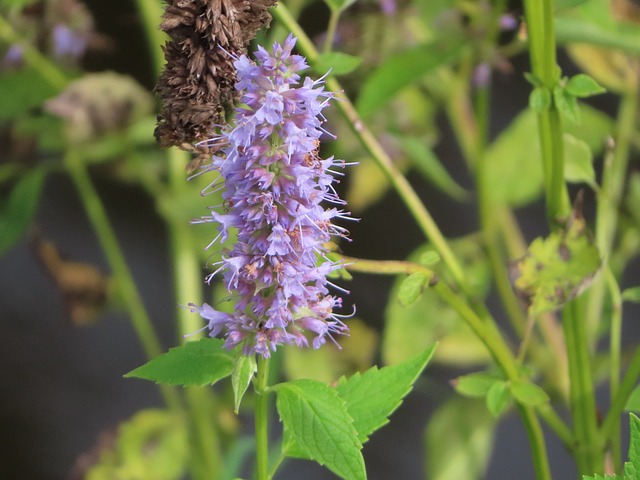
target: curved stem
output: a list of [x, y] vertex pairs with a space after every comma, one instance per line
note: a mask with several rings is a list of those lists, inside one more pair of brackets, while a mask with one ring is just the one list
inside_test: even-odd
[[258, 355], [257, 370], [254, 386], [256, 395], [255, 400], [255, 427], [256, 449], [256, 474], [258, 480], [270, 480], [268, 460], [268, 391], [269, 359], [265, 359], [260, 355]]
[[332, 51], [333, 45], [338, 24], [341, 12], [340, 10], [331, 8], [331, 11], [325, 40], [323, 49], [323, 53], [328, 53]]
[[635, 387], [637, 381], [640, 376], [640, 348], [636, 348], [627, 370], [620, 384], [617, 394], [612, 400], [609, 410], [600, 428], [600, 434], [601, 438], [606, 439], [610, 437], [620, 423], [620, 416], [624, 410], [626, 404], [631, 393]]
[[166, 39], [165, 33], [158, 28], [163, 14], [162, 3], [156, 0], [136, 0], [136, 5], [141, 17], [141, 21], [144, 29], [148, 44], [149, 50], [152, 56], [152, 62], [155, 74], [159, 75], [164, 64], [164, 55], [161, 47], [164, 43]]
[[[619, 390], [621, 362], [620, 363], [621, 353], [622, 315], [622, 301], [620, 289], [616, 279], [610, 268], [605, 267], [605, 274], [612, 305], [610, 336], [610, 398], [613, 399], [617, 396]], [[615, 471], [621, 471], [622, 466], [621, 453], [621, 437], [620, 425], [618, 422], [613, 429], [612, 434], [610, 439], [611, 449]]]

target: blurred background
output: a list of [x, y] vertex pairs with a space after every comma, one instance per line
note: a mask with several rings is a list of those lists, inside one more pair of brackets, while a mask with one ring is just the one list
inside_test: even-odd
[[[16, 130], [16, 118], [0, 114], [0, 169], [50, 164], [29, 230], [0, 256], [0, 479], [65, 480], [83, 478], [82, 472], [98, 456], [101, 448], [108, 448], [119, 425], [143, 409], [163, 406], [156, 385], [121, 376], [147, 360], [126, 314], [117, 300], [112, 299], [108, 264], [69, 176], [54, 164], [60, 161], [55, 138], [33, 133], [38, 128], [49, 129], [51, 119], [20, 123]], [[175, 298], [170, 260], [170, 237], [156, 201], [150, 197], [145, 180], [136, 176], [155, 175], [164, 154], [153, 145], [153, 138], [134, 142], [144, 157], [138, 165], [143, 167], [129, 169], [123, 163], [127, 151], [103, 147], [90, 169], [91, 178], [101, 198], [164, 350], [177, 345], [181, 339], [175, 325], [176, 304], [186, 304], [191, 298]], [[47, 9], [45, 2], [30, 2], [31, 30], [52, 26], [52, 16], [60, 15], [86, 43], [79, 52], [66, 51], [61, 58], [63, 67], [88, 72], [110, 71], [128, 75], [148, 96], [156, 81], [142, 24], [133, 2], [123, 0], [86, 0], [79, 11], [75, 1], [51, 1], [57, 9]], [[370, 480], [425, 479], [425, 465], [432, 460], [425, 454], [425, 427], [436, 410], [455, 394], [448, 382], [473, 368], [473, 363], [433, 362], [389, 423], [363, 448]], [[338, 145], [346, 131], [334, 111], [330, 115], [329, 131], [338, 132], [338, 143], [328, 142], [327, 151], [350, 161], [361, 161], [360, 171], [340, 185], [342, 195], [371, 199], [353, 209], [360, 222], [350, 224], [351, 242], [340, 246], [346, 255], [372, 259], [404, 259], [424, 242], [414, 222], [393, 193], [369, 170], [361, 152], [356, 159], [348, 156], [359, 148], [352, 138]], [[409, 2], [358, 1], [342, 20], [336, 49], [359, 49], [359, 40], [378, 35], [391, 38], [385, 48], [403, 48], [403, 36], [397, 31], [414, 6]], [[472, 440], [485, 444], [492, 453], [485, 479], [534, 479], [526, 435], [517, 417], [511, 410], [498, 424], [495, 437], [488, 430]], [[522, 76], [528, 70], [528, 58], [524, 50], [490, 67], [489, 81], [494, 92], [491, 104], [490, 137], [495, 138], [527, 104], [530, 86]], [[447, 237], [464, 237], [479, 227], [474, 197], [460, 202], [433, 186], [433, 183], [414, 168], [407, 175]], [[379, 363], [382, 360], [378, 349], [394, 278], [356, 274], [348, 283], [341, 284], [351, 291], [345, 305], [357, 304], [357, 316], [372, 330], [371, 355]], [[433, 128], [430, 139], [435, 153], [457, 184], [470, 191], [474, 189], [447, 118], [433, 107], [427, 107], [425, 124]], [[538, 198], [518, 210], [519, 219], [528, 241], [547, 232], [543, 203]], [[304, 2], [300, 21], [310, 35], [321, 43], [329, 12], [321, 2]], [[290, 461], [278, 478], [310, 480], [334, 478], [328, 471], [307, 462]], [[576, 478], [576, 472], [570, 457], [551, 435], [548, 444], [555, 478]], [[5, 55], [0, 72], [0, 105], [8, 104], [14, 95], [8, 74], [15, 68], [9, 46], [3, 43], [0, 54]], [[185, 228], [200, 228], [202, 239], [214, 235], [203, 227], [188, 227], [189, 219], [205, 213], [210, 201], [196, 197], [184, 217]], [[519, 28], [520, 2], [508, 2], [507, 10], [516, 24], [503, 32], [502, 44], [513, 42]], [[49, 106], [45, 114], [41, 102], [48, 97], [35, 91], [27, 115], [38, 118], [56, 113]], [[598, 98], [591, 104], [614, 115], [618, 97], [608, 94]], [[464, 436], [467, 420], [458, 415], [458, 425], [444, 423], [440, 432], [444, 440], [452, 431]], [[482, 403], [470, 402], [462, 410], [476, 420], [487, 414]], [[626, 285], [635, 285], [640, 281], [637, 262], [627, 268]], [[344, 77], [347, 94], [357, 93], [358, 75]], [[560, 56], [564, 73], [579, 71], [567, 54]], [[637, 325], [625, 330], [625, 342], [637, 343]], [[248, 415], [241, 416], [240, 432], [250, 432], [252, 420]], [[141, 116], [141, 131], [149, 133], [153, 115]], [[440, 21], [447, 25], [447, 15], [456, 15], [455, 7], [443, 8]], [[638, 309], [631, 306], [625, 311], [625, 319], [638, 317]], [[487, 293], [493, 311], [501, 310], [492, 292]], [[0, 184], [0, 193], [9, 193], [10, 182]], [[202, 260], [202, 276], [210, 271]], [[8, 9], [19, 3], [0, 3]], [[374, 69], [373, 60], [362, 68]], [[385, 143], [383, 128], [378, 130]]]

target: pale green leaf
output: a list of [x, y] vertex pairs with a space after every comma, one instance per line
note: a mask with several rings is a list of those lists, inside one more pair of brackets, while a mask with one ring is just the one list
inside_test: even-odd
[[529, 100], [529, 106], [535, 113], [540, 113], [549, 109], [552, 103], [552, 99], [550, 91], [546, 87], [542, 86], [538, 86], [533, 89], [530, 95]]
[[9, 71], [5, 71], [0, 74], [0, 91], [5, 92], [0, 97], [0, 121], [13, 119], [28, 112], [29, 110], [42, 105], [44, 101], [56, 95], [60, 91], [55, 88], [39, 73], [32, 69], [28, 68]]
[[640, 385], [637, 385], [633, 390], [629, 396], [625, 408], [626, 411], [640, 412]]
[[593, 165], [593, 155], [587, 143], [572, 136], [566, 132], [563, 136], [565, 160], [564, 167], [564, 176], [566, 181], [570, 183], [585, 183], [592, 187], [596, 187], [595, 178], [595, 171]]
[[630, 288], [626, 289], [622, 292], [622, 300], [625, 301], [635, 303], [640, 303], [640, 286]]
[[324, 0], [331, 10], [336, 11], [343, 11], [356, 2], [356, 0]]
[[366, 480], [366, 474], [364, 462], [361, 452], [362, 445], [358, 439], [358, 435], [353, 425], [353, 420], [348, 413], [345, 401], [339, 396], [337, 391], [323, 383], [311, 380], [297, 380], [279, 384], [274, 387], [277, 394], [276, 406], [284, 426], [285, 434], [284, 445], [293, 444], [295, 449], [284, 452], [290, 455], [294, 452], [298, 456], [316, 461], [345, 480]]
[[486, 478], [486, 472], [493, 448], [493, 442], [495, 434], [495, 419], [487, 410], [483, 402], [458, 397], [447, 402], [434, 413], [430, 420], [425, 433], [426, 478], [430, 480], [481, 480]]
[[366, 442], [370, 435], [388, 422], [388, 418], [400, 405], [403, 399], [411, 390], [413, 385], [430, 360], [436, 348], [435, 344], [420, 355], [409, 361], [395, 366], [388, 366], [378, 370], [377, 367], [372, 367], [363, 374], [357, 373], [348, 378], [342, 377], [339, 381], [337, 389], [339, 396], [345, 400], [348, 413], [354, 420], [354, 426], [362, 443]]
[[558, 86], [554, 88], [553, 93], [554, 104], [564, 118], [575, 124], [580, 124], [581, 120], [580, 109], [576, 98], [568, 93], [564, 88]]
[[584, 98], [607, 92], [606, 90], [587, 74], [581, 73], [570, 78], [565, 87], [567, 92], [575, 97]]
[[511, 394], [509, 388], [508, 383], [504, 381], [495, 382], [487, 391], [486, 404], [492, 415], [496, 417], [500, 415], [507, 406], [511, 397]]
[[218, 339], [204, 339], [197, 341], [191, 341], [181, 346], [172, 348], [167, 352], [153, 359], [123, 376], [128, 378], [132, 377], [150, 380], [160, 384], [191, 386], [200, 386], [214, 383], [232, 374], [234, 362], [233, 358], [222, 346], [225, 341]]
[[492, 385], [498, 381], [502, 381], [501, 378], [493, 374], [486, 372], [476, 372], [459, 377], [452, 382], [456, 391], [462, 395], [472, 397], [481, 397], [485, 396]]
[[321, 53], [313, 65], [313, 68], [318, 74], [323, 75], [329, 72], [335, 76], [344, 75], [352, 72], [357, 69], [362, 62], [362, 58], [344, 53], [340, 52]]
[[400, 304], [404, 306], [408, 306], [416, 302], [423, 293], [425, 289], [428, 285], [431, 277], [428, 273], [416, 272], [405, 278], [400, 285], [397, 298]]
[[510, 385], [512, 395], [520, 404], [531, 406], [537, 406], [549, 401], [549, 396], [541, 387], [528, 381], [522, 380], [512, 381]]
[[231, 375], [232, 387], [234, 394], [234, 410], [236, 414], [238, 413], [242, 399], [256, 371], [257, 367], [256, 360], [254, 355], [245, 355], [239, 352], [236, 356], [233, 366], [233, 370]]
[[630, 416], [630, 442], [628, 455], [629, 459], [628, 468], [625, 464], [625, 477], [627, 474], [627, 467], [629, 471], [631, 478], [636, 479], [640, 478], [640, 419], [635, 414], [631, 413]]

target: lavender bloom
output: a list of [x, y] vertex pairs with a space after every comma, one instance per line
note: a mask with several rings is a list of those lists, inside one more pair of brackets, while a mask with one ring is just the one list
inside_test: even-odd
[[[347, 333], [347, 327], [332, 310], [341, 305], [341, 299], [328, 293], [327, 274], [341, 267], [327, 258], [325, 244], [333, 236], [346, 237], [347, 231], [330, 223], [335, 217], [346, 218], [348, 214], [339, 208], [345, 204], [334, 192], [332, 167], [344, 167], [344, 162], [331, 158], [324, 160], [318, 156], [319, 137], [323, 134], [321, 112], [334, 95], [323, 88], [322, 79], [314, 81], [306, 77], [301, 84], [298, 71], [307, 68], [305, 58], [291, 53], [297, 39], [289, 35], [283, 45], [275, 44], [271, 54], [259, 46], [256, 64], [243, 55], [235, 60], [238, 78], [236, 88], [241, 96], [233, 126], [227, 127], [213, 142], [222, 146], [222, 154], [214, 156], [205, 170], [217, 170], [224, 181], [223, 207], [195, 222], [217, 222], [219, 234], [214, 241], [227, 239], [233, 229], [237, 232], [237, 241], [231, 251], [225, 251], [216, 271], [208, 279], [221, 272], [228, 290], [238, 297], [232, 314], [219, 312], [210, 306], [189, 304], [190, 309], [209, 321], [208, 327], [211, 337], [223, 332], [227, 349], [242, 344], [245, 355], [257, 353], [268, 358], [279, 344], [307, 345], [311, 336], [313, 348], [318, 348], [335, 334]], [[326, 210], [320, 204], [324, 201], [336, 206]], [[220, 186], [218, 180], [208, 187], [214, 189]]]

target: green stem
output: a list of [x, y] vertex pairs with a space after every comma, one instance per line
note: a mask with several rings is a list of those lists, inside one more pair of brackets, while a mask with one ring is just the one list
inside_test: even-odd
[[[558, 220], [565, 216], [569, 209], [568, 199], [564, 179], [564, 154], [563, 150], [562, 125], [558, 109], [553, 104], [550, 108], [538, 114], [538, 128], [540, 141], [545, 182], [547, 216], [551, 226], [555, 227]], [[559, 70], [557, 66], [553, 10], [553, 0], [525, 0], [524, 4], [530, 43], [530, 54], [533, 73], [542, 81], [543, 86], [552, 92], [559, 79]]]
[[629, 397], [636, 385], [637, 380], [640, 376], [640, 348], [636, 348], [627, 370], [621, 382], [616, 395], [612, 400], [609, 410], [600, 428], [600, 435], [602, 439], [609, 439], [619, 424], [621, 415], [625, 407]]
[[[405, 204], [408, 209], [425, 235], [431, 242], [440, 255], [450, 271], [456, 283], [460, 288], [471, 296], [472, 294], [461, 265], [427, 209], [402, 173], [398, 169], [372, 133], [363, 123], [349, 99], [343, 93], [343, 88], [335, 78], [329, 77], [326, 81], [327, 88], [335, 93], [338, 100], [335, 104], [346, 119], [349, 126], [364, 148], [380, 168]], [[273, 15], [291, 31], [298, 39], [297, 46], [305, 55], [312, 65], [317, 61], [319, 53], [309, 38], [281, 2], [276, 9], [272, 9]]]
[[[622, 312], [622, 301], [620, 289], [616, 279], [613, 273], [609, 267], [605, 267], [605, 275], [611, 299], [612, 308], [610, 334], [610, 398], [613, 399], [617, 396], [620, 384], [621, 354]], [[610, 439], [611, 449], [615, 471], [620, 471], [622, 466], [621, 447], [621, 439], [620, 424], [616, 423]]]
[[258, 355], [257, 370], [254, 386], [256, 395], [255, 400], [255, 426], [256, 448], [256, 468], [257, 480], [268, 480], [271, 478], [269, 474], [268, 455], [268, 387], [269, 365], [269, 359], [265, 359], [260, 355]]
[[136, 5], [139, 12], [147, 40], [149, 50], [152, 56], [152, 63], [156, 76], [160, 74], [164, 64], [164, 54], [161, 47], [165, 42], [167, 37], [163, 31], [158, 28], [163, 14], [162, 3], [157, 0], [136, 0]]
[[[76, 188], [86, 212], [117, 282], [119, 292], [129, 311], [132, 324], [147, 356], [150, 359], [159, 355], [163, 351], [156, 335], [117, 239], [113, 229], [109, 221], [104, 207], [92, 183], [85, 166], [74, 150], [69, 149], [65, 159], [65, 166]], [[175, 409], [180, 409], [179, 397], [175, 390], [165, 386], [160, 386], [161, 392], [168, 406]]]
[[33, 68], [47, 81], [56, 89], [61, 90], [67, 85], [68, 79], [66, 75], [43, 55], [42, 55], [38, 49], [23, 40], [14, 29], [9, 21], [0, 15], [0, 39], [7, 44], [18, 44], [22, 49], [22, 55], [25, 63]]
[[591, 373], [592, 367], [589, 356], [587, 331], [585, 322], [580, 310], [578, 301], [574, 300], [565, 306], [563, 313], [563, 323], [567, 348], [570, 382], [570, 402], [576, 439], [575, 456], [580, 474], [591, 474], [602, 471], [604, 466], [603, 454], [597, 428], [597, 415], [594, 394], [594, 387]]

